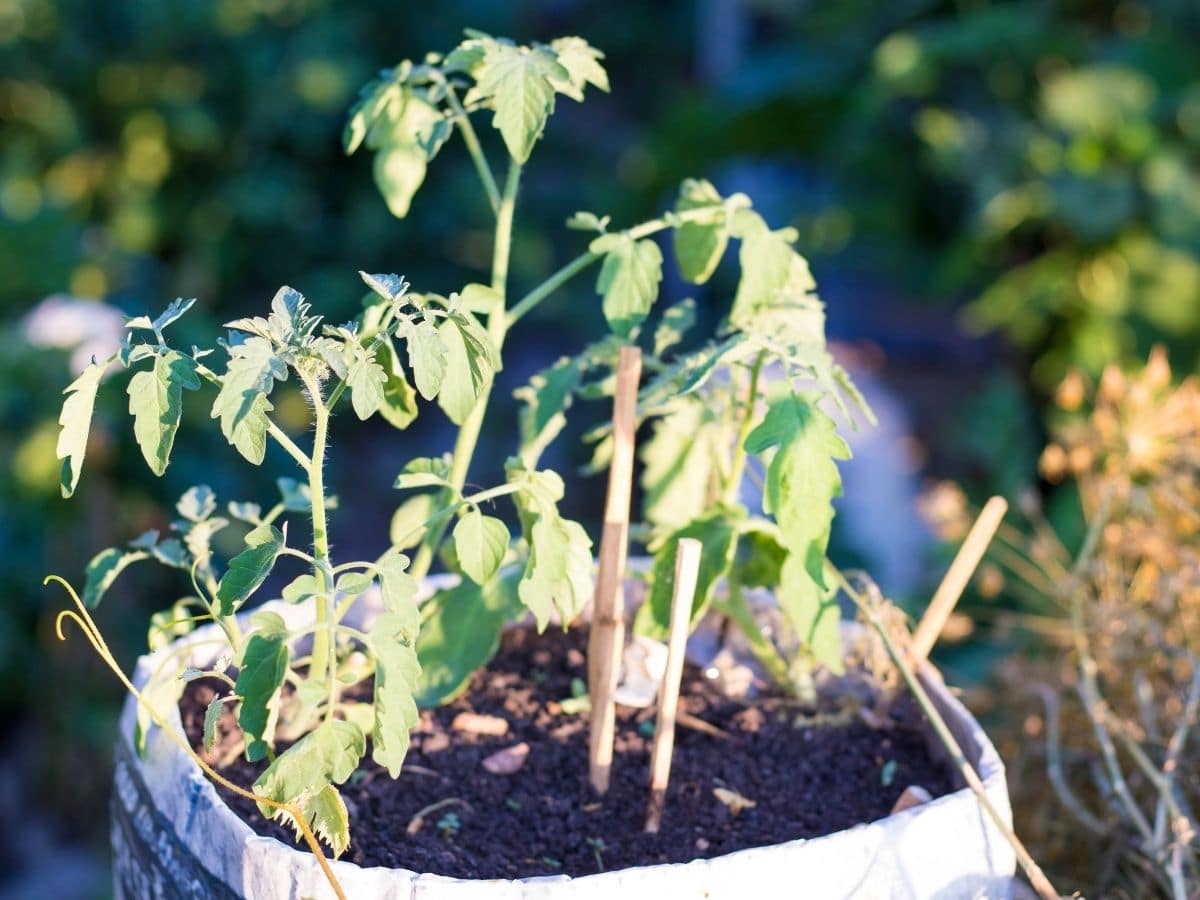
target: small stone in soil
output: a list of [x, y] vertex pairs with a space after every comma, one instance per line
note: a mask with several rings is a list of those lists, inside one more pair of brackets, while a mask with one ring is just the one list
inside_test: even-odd
[[530, 750], [529, 743], [522, 742], [492, 754], [482, 760], [481, 764], [484, 769], [492, 774], [505, 775], [511, 775], [523, 767], [529, 755]]

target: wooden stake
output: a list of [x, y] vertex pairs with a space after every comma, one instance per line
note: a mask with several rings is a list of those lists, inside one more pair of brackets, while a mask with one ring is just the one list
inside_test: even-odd
[[657, 833], [661, 823], [672, 758], [679, 693], [694, 595], [696, 589], [702, 544], [691, 537], [678, 540], [677, 546], [666, 669], [659, 692], [655, 734], [651, 760], [651, 781], [644, 830], [649, 833]]
[[983, 557], [1007, 511], [1009, 505], [1002, 497], [993, 496], [984, 507], [968, 534], [934, 595], [913, 636], [908, 653], [909, 663], [917, 670], [926, 661], [944, 626]]
[[599, 795], [606, 793], [609, 786], [615, 728], [615, 708], [612, 697], [616, 687], [624, 641], [623, 581], [626, 562], [636, 423], [637, 394], [641, 371], [641, 351], [637, 347], [627, 346], [620, 349], [613, 406], [613, 451], [609, 474], [606, 506], [588, 647], [588, 686], [591, 703], [589, 758], [589, 775], [593, 787]]

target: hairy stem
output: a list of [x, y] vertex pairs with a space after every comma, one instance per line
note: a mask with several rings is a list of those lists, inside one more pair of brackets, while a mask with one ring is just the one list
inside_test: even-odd
[[312, 512], [313, 552], [313, 569], [317, 584], [315, 603], [315, 619], [318, 624], [325, 623], [327, 628], [317, 628], [314, 632], [310, 677], [320, 678], [327, 671], [329, 699], [326, 715], [331, 719], [336, 703], [337, 686], [336, 671], [336, 655], [333, 651], [333, 628], [336, 624], [333, 618], [332, 597], [334, 582], [330, 557], [323, 471], [328, 435], [329, 409], [322, 397], [319, 383], [312, 376], [300, 375], [310, 395], [314, 413], [314, 434], [312, 456], [308, 480]]
[[[522, 167], [513, 161], [510, 167], [503, 194], [497, 211], [491, 285], [501, 298], [505, 298], [511, 247], [512, 229], [516, 198]], [[474, 454], [492, 390], [491, 380], [482, 389], [474, 407], [460, 429], [454, 446], [448, 480], [449, 486], [443, 494], [444, 500], [461, 494]], [[442, 518], [427, 534], [415, 557], [410, 573], [419, 580], [427, 575], [448, 525], [448, 518]], [[497, 353], [501, 351], [508, 327], [508, 320], [502, 306], [488, 317], [487, 331]]]

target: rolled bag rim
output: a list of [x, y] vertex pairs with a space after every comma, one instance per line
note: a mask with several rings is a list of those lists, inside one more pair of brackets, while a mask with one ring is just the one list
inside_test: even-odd
[[[350, 900], [457, 900], [481, 896], [494, 900], [624, 897], [660, 900], [665, 889], [670, 897], [737, 898], [757, 895], [823, 897], [971, 897], [1010, 898], [1016, 855], [968, 787], [964, 787], [903, 812], [826, 835], [740, 850], [712, 858], [627, 868], [583, 876], [537, 876], [520, 879], [466, 879], [389, 867], [362, 867], [348, 861], [329, 861]], [[117, 740], [111, 813], [115, 900], [194, 898], [270, 900], [332, 900], [334, 893], [308, 849], [258, 835], [224, 803], [207, 777], [171, 739], [155, 726], [148, 733], [144, 758], [134, 750], [137, 700], [129, 695], [122, 709]], [[951, 692], [934, 666], [925, 665], [918, 676], [978, 774], [994, 807], [1011, 827], [1011, 811], [1003, 761], [980, 725]], [[191, 645], [220, 634], [216, 625], [207, 625], [159, 650], [139, 658], [132, 680], [140, 690], [171, 647]], [[277, 612], [290, 622], [305, 614], [305, 607], [274, 600], [257, 608]], [[425, 592], [454, 583], [454, 576], [431, 576], [424, 581]], [[177, 706], [172, 706], [168, 722], [183, 733]], [[192, 663], [206, 663], [202, 645], [193, 650]]]

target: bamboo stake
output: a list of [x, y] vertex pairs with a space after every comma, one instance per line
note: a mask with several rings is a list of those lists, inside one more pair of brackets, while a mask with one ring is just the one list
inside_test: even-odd
[[626, 562], [636, 423], [637, 394], [641, 371], [641, 350], [634, 346], [625, 346], [620, 349], [613, 406], [613, 452], [610, 470], [588, 649], [589, 696], [591, 700], [589, 775], [593, 787], [601, 796], [608, 791], [615, 730], [615, 706], [611, 697], [615, 691], [624, 639], [623, 579]]
[[913, 636], [908, 653], [909, 664], [917, 670], [926, 661], [943, 628], [988, 548], [1008, 509], [1007, 500], [994, 495], [986, 504], [972, 527], [937, 589]]
[[650, 792], [644, 827], [646, 833], [657, 833], [660, 829], [671, 765], [680, 686], [693, 601], [696, 588], [702, 543], [692, 538], [682, 538], [677, 544], [669, 635], [667, 663], [659, 693], [654, 742], [652, 751]]

